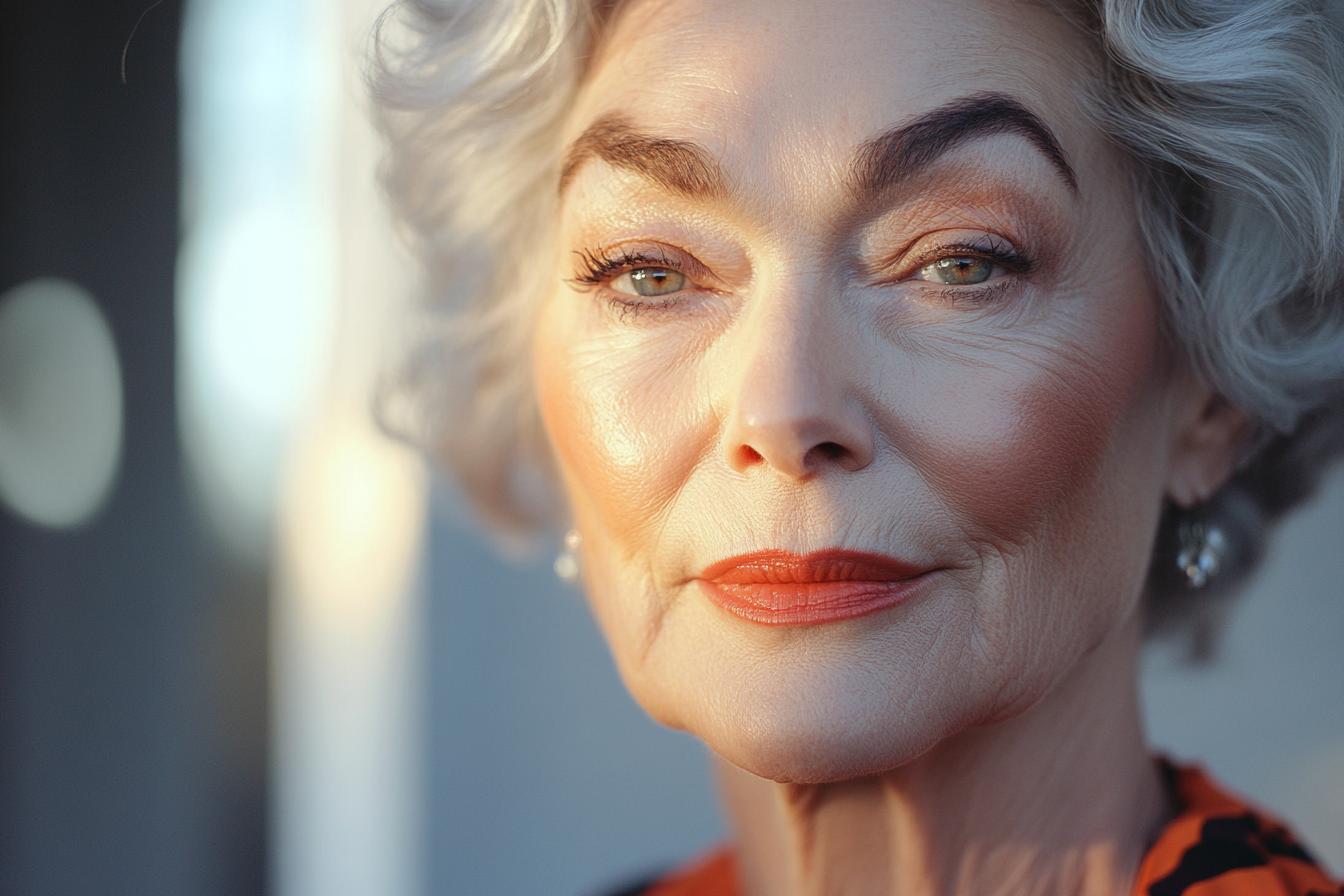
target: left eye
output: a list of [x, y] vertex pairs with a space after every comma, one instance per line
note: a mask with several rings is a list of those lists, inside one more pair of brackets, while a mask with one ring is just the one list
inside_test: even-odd
[[972, 256], [942, 258], [919, 269], [915, 278], [941, 284], [958, 286], [979, 284], [988, 280], [995, 273], [996, 263], [988, 259]]
[[618, 276], [611, 281], [610, 287], [618, 293], [648, 297], [665, 296], [682, 290], [686, 285], [686, 278], [684, 274], [671, 269], [655, 267], [645, 267], [632, 270]]

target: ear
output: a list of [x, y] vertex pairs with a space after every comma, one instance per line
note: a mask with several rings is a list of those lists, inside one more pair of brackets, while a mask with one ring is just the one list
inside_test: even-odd
[[1206, 384], [1192, 382], [1182, 408], [1177, 408], [1171, 457], [1166, 488], [1166, 496], [1180, 507], [1187, 509], [1206, 502], [1234, 473], [1243, 450], [1255, 433], [1255, 424], [1252, 418]]

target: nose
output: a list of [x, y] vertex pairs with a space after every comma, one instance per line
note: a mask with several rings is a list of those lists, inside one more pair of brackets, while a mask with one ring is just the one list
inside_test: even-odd
[[846, 332], [842, 322], [826, 312], [823, 301], [809, 301], [806, 295], [777, 303], [743, 320], [733, 348], [737, 357], [723, 438], [724, 457], [732, 470], [743, 474], [755, 467], [768, 467], [788, 478], [803, 479], [829, 470], [858, 471], [873, 463], [876, 447], [874, 425], [863, 405], [854, 373], [861, 367], [854, 355], [858, 334]]

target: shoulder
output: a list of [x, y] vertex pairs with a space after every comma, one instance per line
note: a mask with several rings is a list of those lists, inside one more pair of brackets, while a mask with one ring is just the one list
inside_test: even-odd
[[1198, 767], [1164, 766], [1181, 811], [1169, 824], [1143, 859], [1134, 891], [1135, 896], [1344, 896], [1344, 888], [1332, 880], [1282, 822], [1222, 790]]

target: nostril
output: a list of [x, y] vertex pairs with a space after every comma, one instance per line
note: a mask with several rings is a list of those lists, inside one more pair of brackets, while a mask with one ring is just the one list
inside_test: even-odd
[[[824, 472], [829, 468], [851, 472], [862, 469], [872, 461], [872, 446], [860, 431], [847, 432], [843, 422], [822, 421], [820, 426], [805, 420], [800, 424], [788, 419], [765, 427], [754, 422], [751, 426], [736, 427], [728, 432], [723, 455], [731, 469], [741, 474], [758, 465], [768, 466], [789, 477], [802, 478]], [[823, 427], [831, 431], [825, 434], [841, 437], [823, 441], [815, 439], [815, 431]]]
[[827, 459], [835, 460], [843, 457], [849, 453], [847, 449], [838, 443], [831, 441], [819, 443], [814, 449]]

